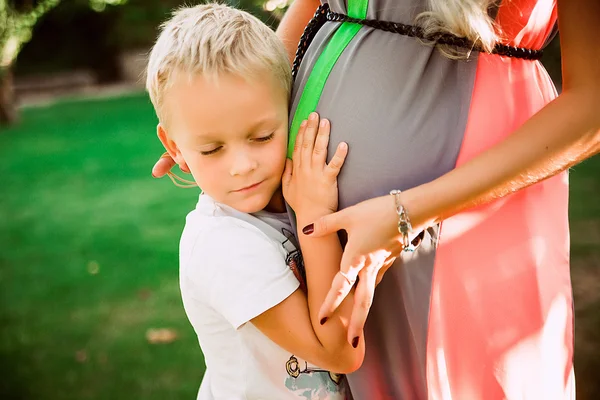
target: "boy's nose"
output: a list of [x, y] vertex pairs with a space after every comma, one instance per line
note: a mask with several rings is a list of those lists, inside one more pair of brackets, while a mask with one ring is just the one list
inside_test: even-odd
[[232, 166], [230, 172], [232, 176], [244, 175], [252, 171], [257, 168], [257, 163], [255, 159], [250, 156], [247, 152], [239, 152], [235, 154], [233, 159]]

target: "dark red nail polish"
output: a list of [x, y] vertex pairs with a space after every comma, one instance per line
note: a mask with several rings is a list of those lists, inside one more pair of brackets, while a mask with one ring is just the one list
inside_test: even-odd
[[310, 223], [312, 224], [310, 224], [306, 226], [302, 229], [303, 234], [308, 235], [312, 234], [314, 231], [314, 224]]
[[327, 322], [328, 318], [329, 317], [325, 317], [320, 320], [320, 324], [323, 325]]
[[357, 348], [359, 343], [359, 338], [358, 336], [353, 339], [352, 344], [353, 348]]

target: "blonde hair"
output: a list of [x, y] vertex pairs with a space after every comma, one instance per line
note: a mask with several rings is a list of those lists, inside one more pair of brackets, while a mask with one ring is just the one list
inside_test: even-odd
[[[423, 28], [424, 32], [427, 36], [434, 35], [438, 33], [447, 33], [466, 38], [486, 52], [491, 52], [498, 40], [499, 34], [492, 18], [489, 14], [489, 10], [496, 5], [497, 0], [428, 0], [428, 11], [423, 12], [417, 16], [416, 23]], [[467, 49], [458, 49], [448, 46], [441, 46], [440, 50], [446, 55], [452, 58], [463, 58], [471, 52]]]
[[291, 89], [291, 70], [288, 57], [283, 45], [270, 28], [249, 13], [222, 4], [210, 3], [178, 9], [170, 19], [161, 25], [161, 32], [150, 54], [147, 68], [146, 87], [159, 119], [164, 122], [165, 116], [162, 108], [165, 94], [174, 81], [176, 75], [183, 73], [189, 77], [200, 74], [210, 78], [218, 78], [219, 74], [229, 73], [245, 78], [251, 78], [260, 72], [268, 72], [275, 78], [288, 96]]

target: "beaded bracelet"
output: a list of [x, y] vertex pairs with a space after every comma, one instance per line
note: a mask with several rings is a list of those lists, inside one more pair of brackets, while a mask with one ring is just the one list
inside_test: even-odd
[[411, 224], [410, 219], [404, 207], [400, 201], [400, 190], [393, 190], [389, 193], [395, 197], [396, 212], [398, 216], [398, 221], [397, 225], [399, 233], [402, 235], [402, 241], [403, 251], [408, 252], [414, 251], [414, 247], [411, 242], [409, 236], [413, 229]]

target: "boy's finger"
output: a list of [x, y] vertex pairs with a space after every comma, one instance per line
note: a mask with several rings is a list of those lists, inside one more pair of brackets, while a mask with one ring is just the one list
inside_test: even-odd
[[339, 174], [346, 158], [348, 151], [348, 147], [345, 142], [341, 142], [338, 146], [334, 155], [330, 161], [327, 165], [325, 169], [325, 174], [335, 179]]
[[301, 148], [301, 157], [302, 159], [301, 164], [307, 166], [311, 165], [313, 149], [316, 136], [319, 124], [319, 118], [318, 113], [314, 112], [310, 114], [307, 126], [304, 133], [304, 136]]
[[288, 187], [290, 183], [292, 178], [293, 170], [293, 164], [292, 160], [286, 158], [285, 162], [285, 166], [284, 171], [282, 177], [282, 187]]
[[326, 162], [327, 153], [329, 140], [330, 136], [330, 124], [328, 120], [322, 119], [320, 123], [313, 151], [313, 157], [312, 162], [315, 167], [319, 167], [323, 168]]
[[293, 167], [296, 172], [301, 165], [301, 154], [300, 154], [305, 130], [307, 125], [307, 121], [305, 119], [301, 124], [297, 134], [292, 157]]

